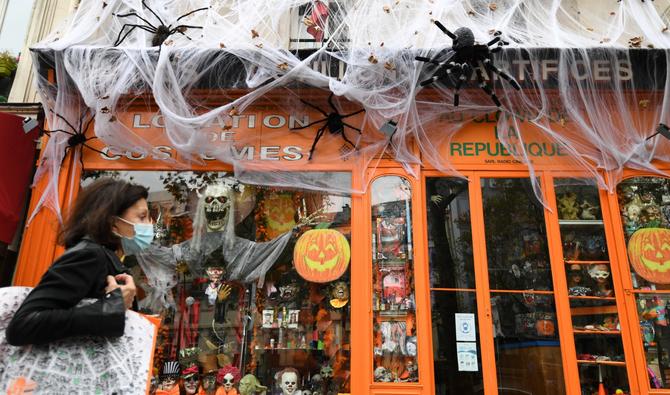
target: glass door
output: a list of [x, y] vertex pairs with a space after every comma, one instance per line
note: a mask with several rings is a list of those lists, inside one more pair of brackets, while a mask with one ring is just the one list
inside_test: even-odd
[[535, 195], [530, 178], [505, 178], [483, 177], [478, 180], [481, 194], [488, 278], [498, 394], [534, 394], [557, 395], [565, 394], [565, 388], [562, 358], [557, 326], [552, 273], [549, 257], [544, 212], [544, 208]]
[[593, 180], [581, 178], [553, 178], [563, 259], [565, 267], [568, 296], [581, 394], [604, 393], [609, 394], [630, 392], [627, 374], [618, 310], [608, 249], [600, 202], [599, 190]]
[[429, 177], [425, 179], [429, 266], [435, 394], [478, 394], [483, 392], [483, 382], [481, 356], [481, 348], [479, 339], [476, 291], [468, 181], [460, 178], [448, 177]]

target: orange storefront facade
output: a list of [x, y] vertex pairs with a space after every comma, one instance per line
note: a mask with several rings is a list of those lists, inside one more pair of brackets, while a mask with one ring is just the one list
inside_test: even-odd
[[[231, 127], [212, 124], [211, 141], [235, 141], [236, 134], [257, 135], [256, 144], [237, 147], [237, 154], [263, 172], [264, 163], [280, 164], [285, 171], [311, 173], [349, 183], [351, 190], [365, 190], [365, 194], [327, 193], [248, 185], [245, 196], [256, 196], [236, 225], [237, 235], [245, 232], [256, 241], [273, 241], [315, 211], [350, 243], [350, 265], [335, 281], [295, 274], [296, 255], [277, 259], [267, 273], [264, 285], [230, 281], [234, 301], [215, 295], [211, 304], [204, 290], [213, 280], [177, 264], [173, 269], [177, 279], [161, 295], [173, 311], [165, 316], [158, 360], [179, 359], [181, 350], [192, 349], [202, 374], [230, 364], [239, 367], [241, 375], [254, 374], [269, 391], [276, 391], [274, 372], [290, 367], [298, 369], [302, 388], [312, 393], [391, 394], [591, 394], [603, 387], [607, 394], [670, 393], [670, 335], [666, 307], [670, 292], [665, 276], [670, 260], [669, 244], [670, 178], [626, 169], [615, 194], [597, 188], [592, 176], [580, 170], [561, 146], [545, 140], [528, 124], [522, 124], [524, 139], [534, 172], [517, 160], [497, 134], [495, 113], [474, 119], [441, 148], [453, 165], [454, 173], [377, 158], [364, 170], [354, 161], [333, 165], [306, 160], [315, 128], [292, 133], [289, 128], [319, 114], [288, 114], [272, 107], [248, 108]], [[234, 169], [204, 156], [202, 164], [171, 166], [165, 159], [180, 159], [162, 134], [160, 115], [142, 108], [131, 108], [118, 119], [153, 144], [152, 152], [113, 152], [95, 139], [90, 144], [109, 156], [83, 148], [83, 173], [69, 155], [62, 166], [59, 188], [60, 200], [66, 202], [95, 177], [114, 175], [152, 184], [149, 200], [165, 224], [165, 245], [178, 244], [187, 239], [188, 211], [195, 188], [188, 189], [190, 181], [209, 183], [197, 174], [221, 175]], [[33, 286], [62, 249], [56, 245], [57, 219], [52, 212], [42, 209], [26, 229], [13, 285]], [[184, 319], [185, 299], [198, 300], [200, 318]], [[571, 126], [557, 116], [549, 125], [568, 134]], [[182, 200], [174, 193], [175, 185], [186, 185]], [[534, 190], [529, 177], [537, 177], [541, 190]], [[133, 274], [145, 279], [143, 262]], [[155, 288], [147, 287], [144, 298], [156, 296]], [[204, 260], [198, 268], [218, 267]], [[35, 207], [40, 194], [34, 192], [31, 207]], [[155, 301], [144, 304], [149, 311], [159, 303]], [[234, 317], [235, 306], [245, 314]], [[659, 165], [669, 176], [670, 166]], [[545, 206], [536, 195], [545, 196]], [[205, 343], [215, 346], [208, 352]]]

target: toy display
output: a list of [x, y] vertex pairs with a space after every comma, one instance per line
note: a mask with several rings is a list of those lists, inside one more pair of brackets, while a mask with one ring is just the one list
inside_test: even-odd
[[182, 370], [181, 375], [182, 384], [184, 389], [185, 394], [190, 395], [196, 394], [198, 392], [199, 382], [199, 367], [196, 365], [191, 365], [191, 366]]
[[577, 196], [574, 192], [569, 192], [562, 195], [557, 198], [559, 214], [559, 218], [567, 220], [574, 220], [578, 219], [579, 207], [577, 201]]
[[283, 371], [283, 392], [300, 395], [302, 387], [312, 387], [313, 376], [325, 376], [326, 393], [350, 393], [349, 386], [349, 262], [351, 254], [349, 243], [351, 202], [348, 197], [312, 192], [251, 188], [238, 183], [221, 173], [151, 172], [145, 177], [155, 177], [154, 184], [164, 183], [165, 191], [156, 191], [161, 200], [151, 202], [152, 211], [160, 220], [162, 235], [146, 252], [127, 258], [138, 263], [134, 269], [138, 286], [143, 291], [142, 308], [148, 313], [160, 315], [162, 321], [154, 355], [154, 365], [160, 376], [150, 394], [191, 394], [214, 395], [256, 394], [268, 392], [275, 372]]
[[383, 196], [380, 203], [373, 202], [371, 219], [373, 226], [372, 245], [374, 290], [373, 299], [373, 306], [375, 314], [374, 344], [375, 382], [409, 382], [418, 380], [418, 374], [413, 370], [416, 366], [416, 340], [413, 268], [410, 207], [408, 185], [403, 178], [396, 177], [386, 177], [378, 180], [383, 187], [377, 191], [372, 190], [374, 195]]
[[301, 395], [301, 391], [299, 389], [299, 374], [297, 370], [289, 367], [281, 371], [279, 375], [279, 386], [281, 389], [283, 395]]
[[605, 264], [592, 265], [588, 270], [589, 275], [596, 283], [596, 288], [595, 292], [596, 296], [600, 296], [607, 297], [612, 295], [613, 291], [611, 287], [610, 273], [609, 266]]

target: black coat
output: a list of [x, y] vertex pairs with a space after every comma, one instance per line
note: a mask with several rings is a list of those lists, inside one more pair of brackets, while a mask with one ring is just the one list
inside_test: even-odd
[[[123, 335], [125, 322], [125, 306], [120, 288], [105, 295], [106, 275], [116, 275], [126, 271], [114, 252], [88, 239], [84, 239], [57, 259], [44, 275], [38, 285], [31, 291], [15, 314], [6, 330], [6, 338], [8, 343], [13, 345], [42, 344], [72, 336], [91, 335], [117, 337]], [[98, 299], [93, 303], [83, 306], [76, 306], [84, 298]]]

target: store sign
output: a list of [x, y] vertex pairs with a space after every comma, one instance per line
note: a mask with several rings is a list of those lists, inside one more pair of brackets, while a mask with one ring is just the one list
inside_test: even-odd
[[[556, 141], [552, 141], [535, 126], [527, 122], [519, 122], [519, 131], [511, 126], [506, 130], [507, 136], [502, 136], [498, 126], [498, 121], [493, 113], [475, 119], [461, 128], [452, 138], [441, 147], [441, 153], [443, 157], [448, 157], [452, 164], [523, 165], [521, 159], [525, 155], [532, 164], [557, 164], [568, 161], [569, 155], [566, 148]], [[550, 124], [552, 129], [557, 133], [569, 133], [559, 122]], [[521, 142], [518, 136], [522, 136]]]
[[[217, 118], [204, 127], [199, 145], [211, 147], [211, 151], [202, 153], [197, 156], [204, 161], [216, 161], [216, 154], [242, 161], [279, 162], [291, 162], [306, 161], [316, 131], [320, 125], [297, 131], [290, 130], [304, 126], [323, 117], [320, 113], [289, 114], [253, 110], [246, 114]], [[96, 153], [91, 150], [84, 150], [84, 158], [89, 166], [109, 167], [111, 163], [143, 162], [142, 164], [158, 161], [181, 160], [178, 150], [169, 141], [165, 133], [165, 123], [162, 115], [158, 113], [138, 112], [130, 112], [118, 115], [117, 122], [123, 123], [139, 137], [148, 142], [149, 147], [139, 147], [135, 149], [121, 151], [104, 145], [98, 140], [92, 140], [89, 144], [104, 154]], [[318, 151], [324, 156], [333, 156], [327, 152], [329, 148], [336, 152], [342, 147], [343, 142], [340, 137], [326, 134], [319, 143]], [[327, 144], [330, 138], [337, 138], [338, 144]], [[362, 121], [362, 114], [359, 119], [353, 120], [354, 124]]]

